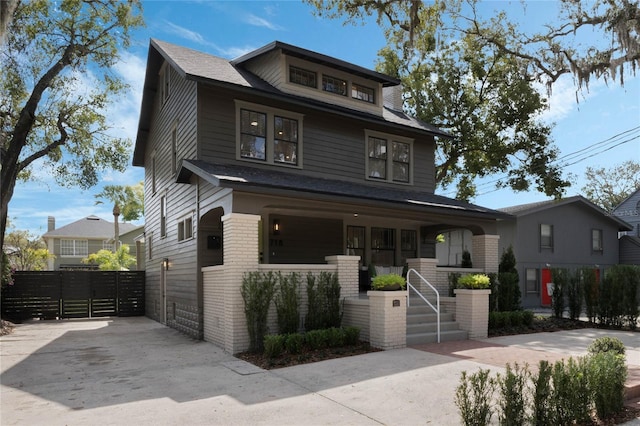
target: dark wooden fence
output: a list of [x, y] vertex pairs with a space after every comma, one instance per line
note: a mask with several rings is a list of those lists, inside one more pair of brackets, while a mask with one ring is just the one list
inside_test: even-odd
[[145, 314], [145, 271], [102, 271], [68, 270], [70, 271], [16, 272], [14, 276], [14, 284], [2, 290], [1, 301], [2, 318], [19, 321], [31, 318], [49, 319], [70, 318], [86, 318], [106, 316], [133, 316]]

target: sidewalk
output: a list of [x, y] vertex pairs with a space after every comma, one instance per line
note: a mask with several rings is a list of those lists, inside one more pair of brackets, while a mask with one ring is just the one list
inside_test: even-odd
[[[585, 353], [589, 343], [604, 332], [592, 329], [513, 336], [386, 351], [267, 371], [233, 357], [210, 343], [194, 340], [145, 317], [60, 321], [36, 321], [18, 325], [13, 334], [0, 338], [0, 424], [5, 425], [371, 425], [461, 424], [453, 398], [462, 372], [486, 368], [496, 372], [504, 371], [505, 362], [526, 361], [533, 365], [540, 357], [551, 361], [560, 357]], [[609, 332], [625, 342], [630, 367], [640, 367], [640, 333]]]

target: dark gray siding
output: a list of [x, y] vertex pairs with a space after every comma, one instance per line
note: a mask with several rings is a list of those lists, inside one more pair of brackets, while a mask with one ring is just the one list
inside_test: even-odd
[[628, 236], [624, 236], [619, 239], [620, 249], [620, 264], [625, 264], [640, 265], [640, 238], [636, 237]]
[[[177, 233], [178, 222], [187, 216], [192, 214], [194, 226], [198, 222], [194, 214], [196, 207], [196, 185], [176, 184], [171, 165], [172, 146], [171, 133], [174, 126], [177, 130], [177, 156], [178, 162], [183, 158], [196, 158], [196, 136], [197, 98], [196, 83], [182, 79], [171, 69], [171, 93], [165, 104], [161, 104], [160, 91], [157, 92], [151, 122], [148, 143], [145, 150], [145, 227], [147, 235], [151, 237], [152, 257], [149, 259], [149, 249], [146, 254], [147, 315], [157, 320], [162, 320], [162, 312], [160, 288], [162, 260], [168, 257], [170, 266], [166, 274], [166, 324], [197, 337], [201, 336], [201, 297], [198, 267], [196, 259], [196, 239], [178, 242]], [[167, 203], [167, 232], [165, 237], [160, 236], [160, 198], [166, 195]], [[152, 160], [155, 156], [155, 193], [152, 187]], [[198, 234], [194, 228], [194, 236]]]
[[[435, 187], [434, 174], [434, 138], [408, 131], [401, 132], [381, 125], [375, 125], [339, 116], [252, 97], [240, 96], [231, 92], [201, 86], [199, 90], [198, 150], [200, 159], [215, 162], [235, 162], [260, 167], [279, 167], [245, 162], [236, 159], [235, 99], [301, 114], [304, 114], [303, 125], [303, 169], [287, 168], [290, 172], [307, 174], [356, 181], [365, 181], [365, 130], [371, 130], [414, 139], [413, 176], [413, 188], [433, 192]], [[390, 183], [369, 182], [373, 185], [395, 185]]]

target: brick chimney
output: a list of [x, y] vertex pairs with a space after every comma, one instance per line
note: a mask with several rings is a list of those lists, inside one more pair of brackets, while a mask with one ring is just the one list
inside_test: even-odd
[[51, 216], [48, 216], [47, 227], [47, 231], [49, 232], [55, 230], [55, 217]]

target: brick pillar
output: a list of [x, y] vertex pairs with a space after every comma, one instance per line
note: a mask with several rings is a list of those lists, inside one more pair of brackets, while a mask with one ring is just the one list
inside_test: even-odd
[[369, 341], [371, 346], [386, 350], [406, 347], [406, 305], [407, 291], [368, 291], [367, 294], [369, 298]]
[[325, 257], [325, 259], [328, 264], [337, 265], [337, 270], [338, 278], [341, 288], [341, 297], [346, 298], [358, 297], [359, 291], [359, 264], [360, 256], [335, 255]]
[[468, 332], [469, 338], [476, 339], [487, 338], [488, 334], [489, 298], [492, 290], [455, 289], [456, 299], [456, 321], [460, 326], [461, 329]]
[[474, 268], [482, 268], [485, 273], [498, 272], [499, 260], [498, 246], [499, 242], [499, 235], [473, 235], [472, 240], [472, 262]]
[[234, 213], [230, 213], [221, 218], [223, 226], [224, 274], [224, 349], [231, 354], [236, 353], [249, 349], [249, 340], [244, 311], [244, 304], [241, 294], [242, 279], [245, 272], [256, 271], [259, 263], [258, 230], [259, 215], [254, 215]]
[[[433, 286], [437, 288], [437, 272], [436, 270], [438, 259], [432, 258], [417, 258], [413, 259], [407, 259], [408, 269], [414, 269]], [[420, 292], [423, 293], [432, 294], [430, 289], [423, 288], [424, 284], [421, 280], [418, 280], [414, 283], [413, 277], [409, 277], [413, 286], [417, 286]]]

